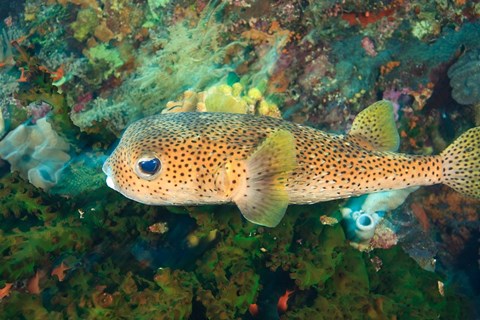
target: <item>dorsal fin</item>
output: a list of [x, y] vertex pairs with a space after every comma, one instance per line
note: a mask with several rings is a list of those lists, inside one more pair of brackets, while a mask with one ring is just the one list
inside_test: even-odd
[[275, 227], [282, 219], [289, 203], [289, 199], [285, 184], [287, 183], [288, 174], [296, 167], [296, 155], [295, 142], [292, 133], [286, 130], [279, 130], [270, 134], [248, 159], [242, 161], [245, 166], [247, 175], [245, 183], [242, 188], [235, 193], [233, 199], [246, 219], [253, 223], [269, 227]]
[[359, 113], [355, 119], [349, 132], [348, 136], [365, 148], [380, 151], [397, 151], [399, 146], [400, 140], [394, 117], [393, 106], [391, 102], [386, 100], [381, 100], [371, 105]]

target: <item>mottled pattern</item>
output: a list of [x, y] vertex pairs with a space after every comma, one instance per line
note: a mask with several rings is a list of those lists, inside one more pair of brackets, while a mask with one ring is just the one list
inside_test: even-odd
[[[296, 166], [290, 171], [284, 185], [288, 193], [289, 203], [311, 203], [384, 190], [403, 188], [416, 185], [430, 185], [442, 182], [442, 161], [440, 156], [411, 156], [389, 152], [374, 151], [359, 144], [357, 137], [334, 135], [279, 119], [237, 114], [207, 113], [176, 113], [156, 115], [136, 122], [127, 129], [118, 146], [105, 164], [104, 170], [113, 180], [116, 190], [137, 201], [149, 204], [199, 204], [232, 202], [232, 194], [246, 177], [247, 169], [243, 160], [247, 160], [263, 141], [274, 132], [285, 130], [292, 134], [295, 142]], [[145, 154], [153, 154], [162, 161], [162, 171], [153, 179], [148, 181], [137, 176], [133, 169], [137, 159]], [[239, 167], [226, 176], [225, 171], [230, 162]], [[258, 196], [262, 197], [262, 190], [258, 190]]]

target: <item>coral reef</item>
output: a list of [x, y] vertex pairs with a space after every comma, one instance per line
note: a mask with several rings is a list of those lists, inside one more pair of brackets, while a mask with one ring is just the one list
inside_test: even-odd
[[8, 132], [10, 125], [11, 119], [10, 110], [14, 103], [14, 95], [18, 90], [18, 82], [16, 82], [14, 77], [7, 74], [8, 73], [0, 72], [0, 119], [0, 138], [4, 136]]
[[[135, 119], [162, 112], [193, 111], [239, 112], [280, 117], [329, 131], [346, 132], [360, 109], [383, 97], [394, 102], [401, 139], [400, 152], [418, 154], [437, 154], [460, 133], [473, 126], [479, 111], [478, 57], [480, 30], [480, 5], [474, 1], [299, 1], [81, 0], [0, 1], [0, 150], [0, 314], [7, 319], [113, 319], [127, 318], [146, 319], [463, 319], [478, 318], [478, 271], [478, 200], [468, 199], [443, 186], [418, 190], [405, 201], [406, 194], [398, 194], [391, 203], [378, 201], [379, 194], [360, 199], [360, 204], [337, 202], [290, 207], [278, 228], [259, 227], [244, 220], [235, 207], [151, 207], [132, 202], [106, 187], [100, 166], [123, 130]], [[342, 207], [370, 214], [362, 226], [377, 224], [371, 239], [355, 246], [337, 211]]]
[[[94, 108], [75, 114], [72, 118], [75, 124], [83, 130], [87, 130], [96, 123], [107, 123], [114, 126], [117, 131], [121, 130], [130, 122], [142, 116], [154, 114], [160, 112], [169, 98], [176, 97], [187, 88], [204, 90], [208, 85], [226, 75], [233, 68], [228, 65], [222, 64], [227, 48], [219, 45], [220, 26], [213, 21], [205, 21], [199, 20], [196, 27], [190, 27], [184, 23], [175, 24], [169, 28], [167, 38], [161, 34], [152, 34], [153, 42], [150, 46], [156, 47], [161, 46], [162, 50], [154, 51], [149, 55], [144, 56], [143, 63], [131, 77], [121, 87], [118, 96], [113, 98], [113, 102], [108, 100], [109, 108], [102, 107], [102, 103], [94, 103]], [[119, 61], [112, 66], [121, 66]], [[111, 60], [112, 56], [106, 55]]]

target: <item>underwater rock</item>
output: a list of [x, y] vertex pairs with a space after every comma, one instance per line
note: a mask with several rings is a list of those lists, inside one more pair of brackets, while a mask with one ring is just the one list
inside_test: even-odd
[[476, 49], [465, 53], [456, 63], [452, 65], [448, 71], [448, 75], [450, 79], [450, 84], [452, 88], [452, 95], [455, 101], [464, 105], [480, 103], [480, 49]]
[[8, 134], [0, 143], [0, 157], [10, 163], [12, 171], [19, 171], [22, 177], [28, 179], [30, 183], [37, 187], [45, 190], [49, 189], [57, 183], [61, 171], [65, 163], [71, 159], [68, 153], [70, 147], [68, 143], [59, 136], [52, 128], [45, 118], [37, 120], [35, 125], [22, 124]]

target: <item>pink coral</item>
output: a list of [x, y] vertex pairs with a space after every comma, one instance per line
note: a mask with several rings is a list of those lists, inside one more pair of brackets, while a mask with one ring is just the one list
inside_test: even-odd
[[403, 88], [399, 90], [398, 90], [394, 88], [388, 88], [390, 89], [386, 89], [383, 93], [383, 99], [388, 100], [393, 103], [394, 110], [395, 120], [398, 120], [398, 112], [400, 108], [399, 100], [401, 96], [406, 95], [408, 95], [411, 90], [408, 88]]
[[373, 40], [372, 39], [368, 37], [364, 37], [361, 41], [361, 44], [364, 49], [369, 56], [374, 57], [378, 54], [377, 53], [375, 49], [375, 45]]
[[77, 113], [83, 111], [86, 107], [87, 103], [91, 101], [93, 98], [93, 94], [89, 92], [89, 93], [84, 94], [79, 96], [76, 104], [72, 107], [72, 111], [73, 113]]

